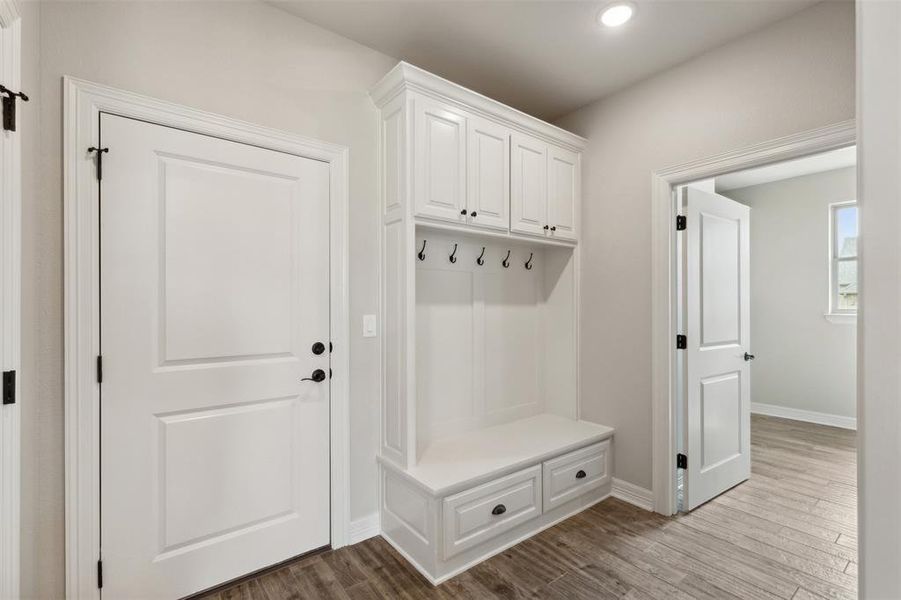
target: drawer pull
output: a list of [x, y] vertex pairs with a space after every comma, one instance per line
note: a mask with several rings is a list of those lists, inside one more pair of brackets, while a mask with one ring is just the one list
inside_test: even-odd
[[500, 504], [496, 506], [495, 506], [492, 511], [492, 515], [501, 515], [505, 513], [507, 509], [506, 508], [504, 504]]
[[583, 470], [579, 470], [576, 474], [576, 479], [581, 479], [586, 477], [587, 475], [585, 471]]

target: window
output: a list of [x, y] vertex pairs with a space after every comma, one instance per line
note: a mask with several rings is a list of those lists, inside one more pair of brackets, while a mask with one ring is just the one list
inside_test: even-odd
[[835, 315], [853, 315], [857, 313], [858, 299], [858, 203], [852, 201], [830, 205], [830, 294], [829, 313]]

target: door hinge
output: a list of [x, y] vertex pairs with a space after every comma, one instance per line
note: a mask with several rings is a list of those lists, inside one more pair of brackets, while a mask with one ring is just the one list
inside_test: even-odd
[[98, 355], [96, 363], [96, 375], [97, 383], [102, 383], [103, 377], [103, 372], [102, 355]]
[[687, 459], [687, 455], [678, 452], [676, 459], [676, 464], [677, 468], [682, 469], [687, 469], [688, 467]]
[[88, 148], [88, 152], [96, 154], [95, 164], [96, 170], [96, 176], [98, 181], [102, 181], [102, 172], [103, 154], [109, 152], [109, 147], [100, 148], [91, 146], [93, 147]]
[[676, 337], [676, 349], [687, 349], [687, 335], [678, 334]]
[[676, 218], [676, 230], [679, 231], [685, 230], [687, 227], [687, 216], [677, 215]]
[[2, 404], [4, 405], [15, 404], [16, 400], [16, 372], [14, 369], [9, 371], [4, 371], [2, 377]]
[[97, 587], [102, 589], [103, 585], [103, 567], [102, 560], [97, 560]]
[[0, 94], [3, 94], [2, 99], [2, 126], [4, 131], [16, 131], [16, 102], [19, 98], [24, 102], [29, 102], [28, 96], [21, 92], [15, 92], [0, 84]]

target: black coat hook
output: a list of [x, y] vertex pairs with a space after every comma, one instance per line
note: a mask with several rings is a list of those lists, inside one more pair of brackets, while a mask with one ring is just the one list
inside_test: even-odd
[[509, 249], [505, 258], [502, 262], [502, 266], [505, 268], [509, 268], [509, 259], [511, 252]]
[[456, 256], [455, 256], [457, 251], [458, 245], [456, 242], [454, 245], [454, 249], [450, 256], [449, 255], [449, 260], [452, 264], [457, 262]]
[[484, 264], [484, 259], [483, 259], [485, 252], [486, 248], [482, 246], [482, 250], [481, 253], [477, 259], [476, 261], [479, 266], [485, 265]]
[[417, 256], [420, 261], [424, 261], [425, 260], [425, 256], [424, 252], [426, 247], [427, 240], [424, 239], [422, 249], [418, 252]]
[[529, 258], [526, 262], [524, 266], [525, 266], [526, 270], [531, 270], [533, 266], [532, 263], [533, 253], [530, 253], [530, 257]]

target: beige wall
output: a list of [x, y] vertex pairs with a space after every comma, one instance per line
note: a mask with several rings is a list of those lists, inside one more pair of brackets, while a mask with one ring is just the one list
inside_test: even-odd
[[26, 108], [24, 212], [23, 385], [26, 395], [23, 399], [23, 596], [43, 599], [60, 598], [64, 590], [62, 300], [61, 76], [71, 75], [350, 147], [351, 474], [353, 519], [376, 511], [376, 468], [379, 374], [378, 340], [359, 337], [362, 313], [378, 313], [377, 112], [367, 91], [397, 61], [319, 28], [270, 6], [255, 2], [105, 2], [24, 3], [26, 88], [34, 100]]
[[852, 323], [827, 322], [829, 287], [829, 204], [857, 199], [855, 167], [849, 167], [723, 192], [725, 196], [751, 207], [750, 230], [751, 264], [751, 349], [757, 357], [753, 364], [751, 390], [752, 402], [852, 418], [856, 417], [856, 326]]
[[583, 307], [592, 307], [582, 311], [582, 417], [616, 427], [615, 477], [646, 488], [651, 488], [651, 341], [650, 175], [655, 170], [854, 117], [854, 8], [851, 2], [824, 2], [760, 31], [737, 40], [560, 119], [557, 124], [589, 138], [583, 178]]

